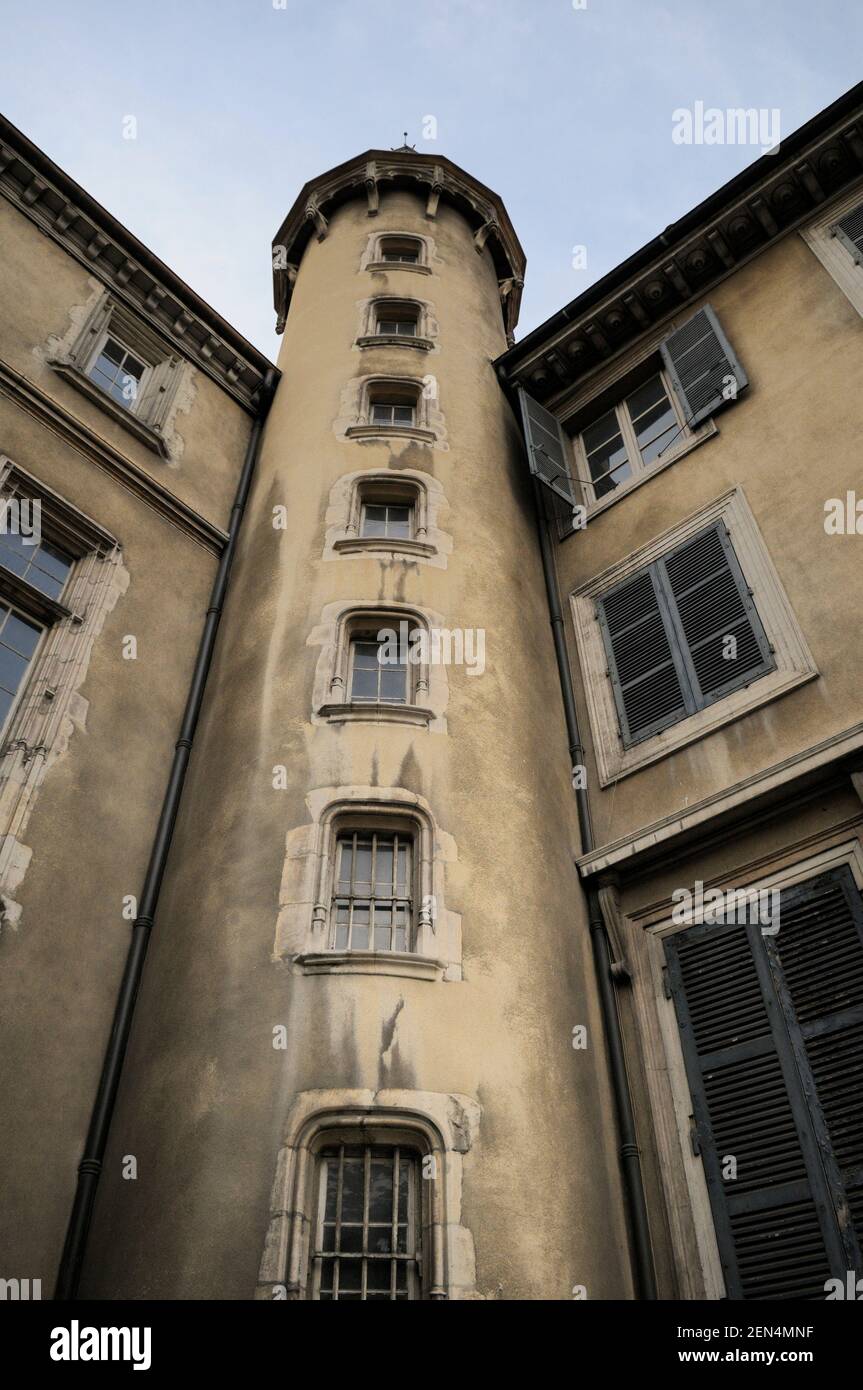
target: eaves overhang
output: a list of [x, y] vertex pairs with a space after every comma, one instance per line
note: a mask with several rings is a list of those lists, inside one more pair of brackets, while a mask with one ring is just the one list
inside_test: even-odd
[[192, 361], [244, 407], [254, 413], [264, 377], [271, 364], [268, 358], [250, 343], [6, 118], [0, 115], [0, 193], [56, 243], [105, 283], [112, 293], [159, 333], [183, 357]]
[[274, 303], [277, 316], [277, 333], [284, 329], [295, 279], [305, 247], [312, 236], [322, 241], [327, 235], [329, 217], [340, 204], [355, 198], [364, 199], [370, 219], [378, 214], [381, 195], [388, 189], [407, 188], [419, 191], [425, 202], [425, 215], [433, 223], [441, 200], [459, 209], [474, 230], [474, 245], [479, 254], [488, 249], [497, 273], [506, 330], [510, 342], [518, 316], [525, 271], [525, 255], [500, 197], [447, 158], [400, 150], [369, 150], [305, 183], [273, 240]]
[[522, 386], [551, 410], [564, 407], [581, 382], [598, 368], [634, 345], [641, 337], [700, 298], [723, 279], [810, 218], [829, 199], [863, 178], [863, 85], [859, 84], [726, 184], [495, 360], [495, 367], [506, 389]]

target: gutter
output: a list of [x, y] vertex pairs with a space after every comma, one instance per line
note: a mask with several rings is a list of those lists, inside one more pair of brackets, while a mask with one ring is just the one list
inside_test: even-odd
[[76, 1299], [87, 1246], [90, 1225], [148, 947], [201, 708], [245, 508], [259, 454], [262, 432], [279, 376], [275, 367], [268, 367], [258, 398], [258, 411], [251, 430], [228, 528], [228, 536], [213, 584], [182, 721], [135, 920], [86, 1139], [53, 1299], [66, 1302]]
[[[589, 924], [619, 1135], [619, 1156], [630, 1221], [633, 1272], [638, 1298], [655, 1301], [657, 1294], [647, 1210], [633, 1108], [626, 1067], [623, 1039], [613, 985], [612, 953], [596, 887], [579, 879], [586, 894]], [[541, 484], [533, 478], [540, 549], [567, 733], [571, 768], [583, 765], [583, 747], [580, 735], [553, 553]], [[587, 789], [575, 787], [576, 804], [583, 857], [595, 849]]]

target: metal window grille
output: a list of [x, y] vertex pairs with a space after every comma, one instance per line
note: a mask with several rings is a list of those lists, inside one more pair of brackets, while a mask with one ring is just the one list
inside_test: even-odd
[[325, 1147], [319, 1157], [319, 1196], [313, 1260], [313, 1297], [326, 1301], [404, 1301], [421, 1299], [421, 1266], [418, 1167], [418, 1154], [403, 1146], [341, 1144]]
[[339, 836], [332, 916], [331, 949], [340, 950], [409, 951], [413, 949], [412, 932], [412, 837], [394, 832], [374, 832], [352, 831]]

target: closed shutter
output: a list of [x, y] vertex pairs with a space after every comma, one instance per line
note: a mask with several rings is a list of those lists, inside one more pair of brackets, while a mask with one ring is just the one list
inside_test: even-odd
[[707, 419], [748, 385], [748, 378], [723, 331], [712, 306], [706, 305], [670, 336], [660, 347], [664, 364], [683, 407], [686, 423], [692, 427]]
[[[852, 1090], [860, 1081], [860, 1054], [846, 1079], [854, 1022], [843, 1007], [836, 1014], [819, 1012], [837, 1001], [834, 981], [841, 961], [857, 952], [863, 960], [859, 930], [859, 896], [846, 869], [782, 893], [779, 935], [765, 938], [758, 925], [699, 925], [671, 935], [665, 945], [671, 991], [679, 1023], [697, 1137], [709, 1193], [728, 1297], [750, 1299], [824, 1299], [826, 1280], [861, 1266], [848, 1212], [863, 1194], [863, 1174], [858, 1174], [859, 1101], [854, 1109]], [[832, 1116], [832, 1131], [825, 1131], [825, 1115]], [[820, 1025], [843, 1018], [831, 1031]], [[830, 1032], [834, 1042], [818, 1048]], [[848, 922], [857, 932], [852, 944]]]
[[836, 236], [849, 252], [857, 264], [863, 263], [863, 202], [860, 205], [838, 220], [831, 229], [831, 233]]
[[771, 649], [724, 524], [719, 522], [600, 598], [596, 604], [620, 721], [622, 742], [627, 746], [639, 742], [773, 669]]
[[673, 649], [670, 629], [655, 578], [653, 566], [599, 600], [598, 613], [610, 664], [609, 671], [613, 686], [624, 743], [630, 744], [646, 738], [690, 713], [694, 707], [679, 655]]
[[570, 468], [571, 446], [555, 417], [520, 387], [518, 391], [530, 472], [572, 508], [575, 498]]
[[724, 525], [720, 524], [704, 532], [659, 562], [668, 582], [699, 707], [704, 707], [732, 690], [764, 674], [774, 667], [770, 647]]

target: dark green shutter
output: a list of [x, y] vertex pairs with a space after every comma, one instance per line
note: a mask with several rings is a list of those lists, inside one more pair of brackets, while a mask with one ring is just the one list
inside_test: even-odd
[[[774, 663], [766, 636], [724, 525], [720, 522], [658, 562], [667, 579], [688, 665], [688, 672], [696, 694], [698, 708], [703, 707], [772, 670]], [[724, 655], [727, 637], [735, 637], [737, 654], [733, 657]]]
[[[606, 649], [624, 745], [635, 744], [774, 669], [775, 661], [724, 523], [717, 523], [597, 600], [597, 612]], [[736, 638], [736, 656], [725, 657], [725, 638]]]
[[857, 264], [863, 263], [863, 202], [860, 205], [838, 220], [831, 228], [831, 233], [838, 238], [851, 255]]
[[571, 447], [556, 418], [520, 387], [518, 391], [530, 472], [572, 508], [575, 501], [570, 465], [570, 455]]
[[[863, 1020], [863, 1005], [844, 1006], [863, 980], [859, 895], [847, 870], [840, 870], [782, 893], [779, 935], [765, 937], [758, 925], [698, 925], [670, 935], [664, 943], [671, 987], [678, 1018], [700, 1152], [704, 1166], [728, 1297], [752, 1299], [825, 1298], [825, 1281], [861, 1267], [849, 1213], [863, 1194], [863, 1173], [860, 1169], [860, 1052], [854, 1047], [854, 1027]], [[723, 1177], [723, 1161], [731, 1155], [737, 1160], [737, 1178]], [[856, 978], [851, 986], [836, 983], [848, 968]]]
[[659, 346], [663, 362], [682, 405], [687, 425], [694, 427], [712, 415], [731, 399], [723, 394], [728, 377], [733, 377], [738, 395], [748, 384], [748, 377], [724, 333], [713, 308], [707, 304]]

